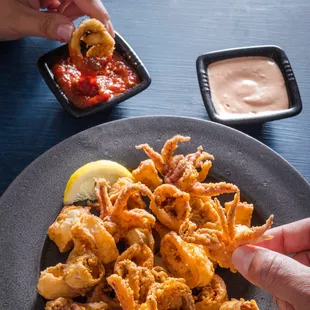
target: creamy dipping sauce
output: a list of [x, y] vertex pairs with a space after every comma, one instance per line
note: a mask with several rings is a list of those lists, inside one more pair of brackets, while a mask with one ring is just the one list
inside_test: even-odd
[[288, 109], [289, 105], [289, 100], [283, 76], [277, 64], [272, 59], [264, 57], [240, 57], [231, 59], [215, 62], [208, 66], [208, 73], [212, 102], [217, 113], [223, 116], [230, 114], [254, 114], [258, 113], [282, 110]]

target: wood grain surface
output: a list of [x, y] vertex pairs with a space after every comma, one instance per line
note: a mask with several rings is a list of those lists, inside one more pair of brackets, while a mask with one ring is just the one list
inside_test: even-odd
[[310, 22], [310, 2], [306, 0], [287, 1], [245, 0], [208, 1], [204, 0], [106, 0], [105, 4], [109, 11], [115, 28], [131, 45], [148, 68], [152, 78], [152, 84], [146, 91], [108, 111], [82, 119], [74, 119], [64, 111], [44, 82], [36, 67], [36, 61], [43, 54], [58, 46], [58, 43], [39, 38], [28, 37], [18, 41], [0, 43], [0, 95], [1, 101], [0, 124], [0, 195], [23, 169], [41, 154], [62, 140], [83, 130], [99, 124], [118, 119], [144, 115], [178, 115], [208, 119], [201, 97], [197, 81], [195, 63], [197, 57], [206, 52], [219, 49], [251, 45], [272, 44], [281, 46], [287, 53], [298, 82], [303, 102], [303, 111], [298, 117], [267, 123], [260, 127], [256, 126], [237, 128], [256, 138], [276, 151], [287, 160], [309, 181], [310, 177], [310, 165], [309, 161], [310, 147], [309, 137], [310, 125], [310, 86], [310, 42], [309, 38]]

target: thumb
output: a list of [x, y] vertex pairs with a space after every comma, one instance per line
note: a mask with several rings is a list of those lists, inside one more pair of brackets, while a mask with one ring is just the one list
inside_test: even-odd
[[33, 10], [29, 8], [25, 8], [24, 14], [20, 14], [17, 27], [20, 33], [25, 36], [34, 36], [57, 40], [64, 42], [66, 42], [70, 40], [72, 32], [74, 31], [74, 26], [69, 18], [61, 14], [56, 13], [52, 12], [44, 12]]
[[243, 246], [234, 250], [232, 261], [235, 268], [247, 279], [254, 284], [269, 292], [274, 296], [293, 305], [295, 309], [306, 309], [310, 302], [310, 268], [301, 264], [287, 256], [278, 253], [267, 249], [254, 246]]

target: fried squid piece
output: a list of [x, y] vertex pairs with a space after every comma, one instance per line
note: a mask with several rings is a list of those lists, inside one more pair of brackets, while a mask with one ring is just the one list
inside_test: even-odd
[[[115, 295], [112, 287], [108, 284], [106, 278], [105, 278], [96, 286], [91, 295], [87, 300], [87, 302], [92, 303], [101, 301], [106, 303], [108, 305], [108, 309], [118, 310], [122, 309], [119, 302], [116, 297], [112, 296]], [[109, 276], [111, 275], [110, 273]]]
[[125, 239], [128, 245], [130, 246], [136, 244], [146, 244], [153, 252], [155, 243], [151, 229], [134, 228], [134, 229], [128, 231], [128, 232], [125, 237]]
[[160, 154], [156, 152], [146, 143], [135, 147], [138, 149], [143, 149], [153, 162], [156, 168], [164, 178], [165, 184], [173, 184], [183, 191], [188, 192], [195, 183], [204, 181], [212, 165], [210, 160], [214, 160], [214, 158], [211, 154], [204, 152], [202, 146], [198, 147], [196, 153], [185, 155], [174, 155], [175, 150], [177, 149], [180, 142], [186, 142], [190, 140], [190, 137], [186, 137], [177, 135], [166, 141], [163, 147]]
[[67, 261], [66, 266], [64, 272], [64, 278], [66, 282], [70, 287], [78, 289], [91, 287], [97, 285], [102, 279], [105, 273], [104, 267], [98, 257], [91, 253], [88, 253], [81, 256], [75, 257], [74, 259]]
[[61, 297], [73, 298], [79, 295], [85, 295], [88, 289], [98, 284], [103, 277], [105, 272], [104, 267], [97, 257], [92, 253], [87, 253], [81, 256], [75, 256], [70, 259], [70, 255], [66, 264], [58, 264], [53, 267], [49, 267], [41, 272], [38, 284], [38, 291], [45, 299], [54, 299]]
[[226, 285], [221, 277], [215, 274], [213, 278], [210, 283], [206, 286], [197, 288], [193, 291], [196, 309], [197, 310], [219, 310], [222, 304], [228, 300]]
[[[113, 184], [109, 192], [109, 196], [112, 204], [114, 204], [115, 203], [118, 196], [123, 188], [128, 186], [134, 184], [134, 182], [131, 178], [123, 177], [118, 179], [116, 183]], [[128, 210], [135, 209], [133, 208], [145, 209], [146, 205], [142, 198], [142, 196], [140, 192], [134, 191], [133, 192], [130, 196], [127, 201], [126, 208]]]
[[240, 300], [233, 299], [230, 301], [225, 302], [219, 309], [220, 310], [259, 310], [259, 309], [255, 301], [253, 300], [249, 301], [245, 301], [242, 297]]
[[138, 309], [139, 306], [146, 301], [146, 298], [149, 288], [155, 281], [152, 271], [154, 258], [152, 251], [146, 244], [134, 244], [121, 254], [115, 262], [114, 270], [114, 274], [107, 278], [108, 283], [112, 286], [123, 309]]
[[199, 174], [197, 178], [198, 183], [199, 182], [203, 182], [206, 178], [212, 166], [212, 164], [211, 160], [214, 160], [214, 156], [204, 151], [202, 146], [198, 146], [196, 153], [187, 155], [187, 159], [189, 159], [192, 163], [195, 168], [199, 170]]
[[99, 217], [92, 215], [84, 215], [79, 218], [72, 227], [71, 231], [75, 245], [73, 252], [77, 255], [83, 255], [86, 247], [96, 254], [100, 260], [103, 264], [107, 264], [113, 261], [118, 257], [119, 253], [114, 239], [110, 233], [106, 230], [102, 221]]
[[186, 279], [186, 284], [191, 288], [199, 286], [204, 286], [210, 283], [214, 275], [214, 270], [213, 263], [208, 258], [204, 250], [203, 246], [198, 245], [185, 242], [175, 232], [171, 232], [164, 237], [161, 242], [160, 252], [166, 267], [175, 277]]
[[201, 198], [206, 197], [218, 196], [222, 194], [233, 193], [239, 192], [239, 190], [237, 186], [233, 184], [224, 182], [214, 183], [201, 183], [197, 182], [190, 190], [189, 192], [192, 197], [197, 197]]
[[190, 215], [190, 221], [197, 225], [198, 228], [217, 228], [219, 223], [219, 218], [217, 213], [213, 207], [212, 202], [210, 198], [205, 199], [197, 198], [191, 198], [190, 201], [191, 210]]
[[107, 278], [108, 283], [113, 287], [123, 309], [133, 310], [146, 301], [146, 297], [150, 287], [155, 281], [150, 269], [146, 267], [137, 266], [134, 262], [126, 259], [115, 264], [115, 272], [116, 273]]
[[193, 186], [197, 183], [205, 180], [212, 166], [211, 160], [214, 160], [214, 157], [210, 154], [203, 151], [203, 147], [199, 146], [196, 152], [185, 156], [181, 155], [176, 155], [169, 163], [166, 168], [167, 172], [165, 176], [165, 183], [172, 184], [176, 185], [179, 188], [184, 191], [189, 192]]
[[140, 193], [145, 196], [147, 196], [152, 200], [154, 199], [151, 191], [144, 185], [140, 183], [129, 185], [121, 190], [120, 194], [117, 198], [110, 216], [109, 220], [116, 223], [120, 228], [123, 232], [123, 235], [126, 235], [129, 230], [136, 228], [143, 228], [150, 229], [155, 223], [155, 218], [150, 213], [145, 210], [136, 208], [131, 210], [126, 209], [128, 198], [134, 193]]
[[[123, 178], [119, 180], [118, 187], [115, 187], [115, 191], [110, 197], [108, 194], [108, 184], [104, 179], [96, 180], [95, 185], [95, 190], [98, 200], [100, 212], [100, 218], [103, 220], [105, 228], [107, 229], [117, 242], [121, 239], [125, 239], [128, 245], [144, 242], [153, 249], [154, 247], [154, 241], [152, 233], [152, 228], [155, 223], [155, 217], [145, 210], [138, 208], [128, 209], [128, 201], [137, 195], [137, 197], [147, 196], [152, 200], [154, 199], [151, 191], [144, 185], [140, 183], [133, 183], [129, 178]], [[111, 198], [114, 202], [114, 206], [112, 203]], [[125, 184], [121, 186], [122, 182]]]
[[[122, 187], [119, 193], [112, 209], [111, 216], [117, 216], [124, 212], [125, 211], [132, 211], [132, 210], [128, 210], [128, 206], [127, 206], [129, 198], [136, 194], [143, 195], [141, 196], [146, 196], [152, 201], [154, 198], [152, 193], [148, 187], [143, 184], [139, 182], [140, 183], [132, 183]], [[135, 209], [137, 208], [133, 208], [133, 211]]]
[[[254, 208], [253, 204], [249, 204], [246, 202], [239, 202], [236, 208], [235, 224], [238, 225], [236, 224], [244, 225], [250, 227], [251, 223], [252, 215]], [[231, 206], [231, 204], [234, 202], [227, 202], [229, 203], [225, 203], [225, 208], [226, 212], [228, 211]]]
[[147, 160], [142, 161], [136, 169], [132, 171], [132, 175], [134, 176], [135, 180], [144, 184], [153, 191], [164, 182], [162, 180], [159, 176], [154, 163], [151, 159]]
[[232, 254], [235, 249], [240, 246], [272, 238], [263, 234], [271, 227], [273, 220], [273, 215], [270, 216], [264, 225], [255, 227], [249, 227], [242, 225], [235, 225], [236, 208], [240, 200], [240, 194], [238, 191], [235, 195], [234, 200], [226, 214], [221, 206], [219, 201], [216, 198], [213, 205], [219, 217], [220, 229], [199, 228], [193, 223], [188, 220], [180, 227], [179, 233], [185, 241], [192, 243], [200, 244], [204, 246], [207, 253], [208, 257], [218, 263], [222, 268], [230, 268], [231, 272], [236, 272], [236, 270], [232, 264]]
[[60, 263], [55, 266], [49, 267], [41, 272], [37, 287], [40, 295], [47, 299], [56, 299], [60, 297], [73, 298], [85, 294], [85, 290], [81, 290], [75, 289], [71, 287], [66, 283], [65, 278], [65, 269], [66, 265]]
[[186, 142], [190, 140], [190, 137], [185, 137], [178, 135], [177, 135], [172, 138], [166, 141], [166, 142], [164, 146], [161, 151], [161, 154], [158, 153], [152, 148], [147, 144], [143, 144], [136, 146], [136, 149], [142, 149], [151, 160], [153, 161], [156, 168], [163, 177], [166, 173], [168, 169], [167, 170], [167, 165], [172, 161], [174, 152], [178, 147], [178, 143], [181, 142]]
[[154, 192], [154, 199], [155, 200], [151, 201], [150, 208], [160, 222], [171, 230], [178, 231], [181, 225], [188, 217], [190, 213], [191, 209], [189, 203], [190, 196], [186, 193], [181, 191], [176, 187], [172, 185], [164, 184], [157, 188]]
[[170, 309], [181, 309], [194, 310], [195, 306], [191, 291], [189, 287], [185, 284], [185, 280], [181, 279], [168, 277], [169, 278], [164, 279], [164, 282], [160, 283], [157, 282], [152, 285], [148, 293], [146, 302], [139, 309], [165, 310]]
[[[106, 61], [101, 62], [95, 60], [107, 60], [104, 58], [111, 58], [113, 54], [115, 43], [114, 39], [112, 37], [108, 32], [103, 24], [99, 21], [95, 19], [87, 19], [82, 21], [72, 34], [72, 36], [68, 46], [71, 59], [78, 69], [88, 73], [99, 71], [103, 69]], [[85, 55], [82, 54], [81, 47], [81, 41], [84, 41], [89, 48]]]
[[48, 235], [51, 240], [55, 242], [60, 252], [65, 252], [69, 250], [73, 247], [73, 241], [71, 233], [71, 229], [75, 221], [83, 215], [90, 214], [88, 209], [78, 206], [65, 206], [61, 211], [52, 225], [48, 228]]
[[115, 264], [114, 271], [119, 274], [117, 267], [118, 269], [118, 263], [125, 260], [129, 260], [133, 262], [138, 266], [145, 267], [151, 269], [153, 268], [154, 257], [153, 253], [149, 247], [145, 244], [135, 244], [131, 246], [118, 257]]
[[49, 301], [46, 303], [45, 310], [105, 310], [109, 309], [107, 304], [103, 302], [87, 303], [83, 304], [74, 302], [71, 299], [65, 298], [60, 297], [55, 300]]

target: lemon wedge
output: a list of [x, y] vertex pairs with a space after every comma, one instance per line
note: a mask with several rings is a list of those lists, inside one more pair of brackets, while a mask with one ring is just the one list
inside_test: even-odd
[[129, 170], [128, 170], [123, 166], [115, 162], [108, 160], [98, 160], [100, 161], [91, 162], [86, 164], [75, 171], [71, 176], [67, 183], [66, 188], [64, 194], [64, 204], [71, 204], [77, 201], [87, 200], [87, 199], [91, 200], [96, 199], [94, 191], [94, 178], [104, 178], [112, 185], [121, 177], [128, 177], [132, 179], [133, 177]]

